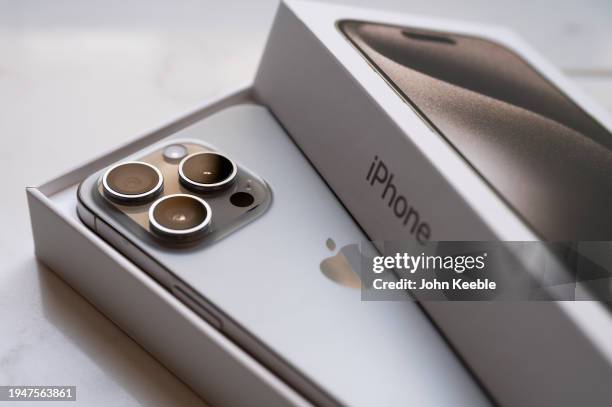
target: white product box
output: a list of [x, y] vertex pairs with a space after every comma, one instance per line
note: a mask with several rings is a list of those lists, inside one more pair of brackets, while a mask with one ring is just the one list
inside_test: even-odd
[[[335, 23], [346, 18], [448, 30], [493, 38], [516, 50], [610, 129], [610, 120], [528, 47], [506, 31], [467, 24], [314, 3], [288, 1], [281, 4], [254, 84], [237, 90], [220, 99], [208, 102], [190, 113], [146, 134], [38, 187], [27, 188], [27, 192], [37, 256], [199, 394], [214, 404], [247, 405], [308, 405], [307, 400], [195, 314], [82, 224], [76, 216], [76, 187], [84, 177], [167, 136], [211, 114], [234, 104], [255, 101], [267, 105], [372, 239], [410, 239], [375, 194], [371, 194], [363, 177], [375, 151], [384, 157], [422, 219], [426, 219], [429, 230], [420, 230], [434, 240], [500, 239], [507, 240], [534, 240], [534, 235], [456, 153], [413, 114], [387, 84], [375, 74], [339, 31]], [[447, 339], [497, 402], [512, 405], [573, 404], [586, 400], [611, 400], [612, 348], [608, 339], [612, 333], [612, 320], [598, 303], [430, 303], [422, 304]], [[157, 315], [157, 319], [141, 318], [143, 312]], [[199, 352], [183, 352], [186, 346]]]
[[[556, 69], [512, 33], [500, 28], [357, 8], [288, 0], [280, 7], [255, 82], [255, 93], [275, 114], [373, 241], [418, 239], [419, 228], [405, 228], [365, 178], [375, 155], [394, 173], [393, 183], [417, 212], [421, 222], [427, 222], [426, 236], [431, 240], [491, 240], [522, 241], [537, 240], [535, 233], [446, 141], [431, 129], [366, 61], [341, 32], [338, 23], [344, 20], [364, 21], [449, 32], [484, 38], [505, 46], [519, 55], [605, 127], [612, 130], [612, 121], [606, 112], [586, 97]], [[503, 405], [574, 405], [585, 402], [593, 405], [608, 404], [612, 394], [612, 318], [601, 303], [585, 301], [534, 303], [423, 302], [422, 306], [495, 399]]]
[[148, 275], [110, 246], [81, 222], [76, 213], [76, 195], [78, 185], [83, 178], [100, 169], [226, 107], [251, 101], [249, 86], [243, 86], [219, 99], [205, 102], [202, 106], [160, 128], [152, 130], [134, 140], [42, 185], [27, 188], [28, 201], [37, 257], [53, 270], [131, 337], [140, 344], [206, 400], [214, 405], [310, 405], [301, 396], [172, 295]]

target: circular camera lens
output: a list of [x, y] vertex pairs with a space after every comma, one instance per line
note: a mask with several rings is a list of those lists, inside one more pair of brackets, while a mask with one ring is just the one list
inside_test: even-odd
[[182, 184], [187, 188], [198, 191], [212, 191], [220, 189], [230, 185], [235, 180], [237, 172], [237, 167], [230, 159], [220, 154], [212, 152], [202, 152], [189, 155], [182, 160], [179, 165], [179, 177]]
[[149, 220], [151, 229], [156, 233], [166, 237], [181, 238], [188, 238], [199, 237], [207, 231], [211, 221], [212, 212], [210, 206], [203, 200], [195, 196], [184, 194], [175, 194], [163, 197], [154, 202], [149, 211]]
[[177, 161], [185, 157], [188, 153], [187, 149], [184, 145], [180, 144], [173, 144], [164, 148], [163, 153], [164, 158], [169, 161]]
[[133, 161], [116, 165], [108, 169], [103, 176], [102, 181], [104, 194], [111, 199], [125, 203], [136, 203], [146, 201], [158, 195], [163, 190], [163, 178], [161, 172], [153, 166], [143, 162]]

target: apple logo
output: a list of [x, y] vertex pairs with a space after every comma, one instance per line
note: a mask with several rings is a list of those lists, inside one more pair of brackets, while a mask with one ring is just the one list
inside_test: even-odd
[[[359, 274], [359, 270], [361, 266], [363, 257], [358, 244], [350, 244], [343, 247], [330, 257], [325, 258], [320, 264], [320, 270], [327, 278], [333, 282], [342, 286], [357, 289], [361, 288], [361, 280]], [[326, 242], [326, 246], [330, 251], [335, 252], [336, 245], [333, 239], [329, 238]]]

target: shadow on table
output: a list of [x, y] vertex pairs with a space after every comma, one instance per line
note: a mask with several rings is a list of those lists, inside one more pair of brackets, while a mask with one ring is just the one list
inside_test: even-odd
[[37, 270], [43, 310], [43, 315], [63, 333], [67, 339], [76, 345], [110, 377], [145, 406], [165, 406], [169, 405], [192, 406], [206, 406], [205, 402], [121, 330], [48, 268], [38, 260], [34, 260]]

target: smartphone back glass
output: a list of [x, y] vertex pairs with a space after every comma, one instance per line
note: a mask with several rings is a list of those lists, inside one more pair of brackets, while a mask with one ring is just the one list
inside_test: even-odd
[[169, 249], [142, 239], [91, 198], [100, 174], [94, 174], [82, 183], [81, 200], [97, 216], [123, 235], [151, 259], [172, 273], [174, 277], [168, 284], [175, 284], [204, 300], [220, 321], [220, 329], [316, 402], [326, 402], [319, 394], [332, 394], [332, 399], [351, 405], [397, 405], [406, 403], [422, 405], [476, 405], [488, 404], [481, 391], [416, 304], [412, 302], [361, 302], [359, 289], [352, 288], [355, 280], [346, 275], [334, 276], [327, 266], [337, 258], [367, 238], [299, 150], [266, 109], [250, 104], [224, 110], [175, 134], [171, 139], [199, 140], [212, 145], [265, 180], [272, 192], [272, 200], [265, 214], [205, 248], [185, 251]]

